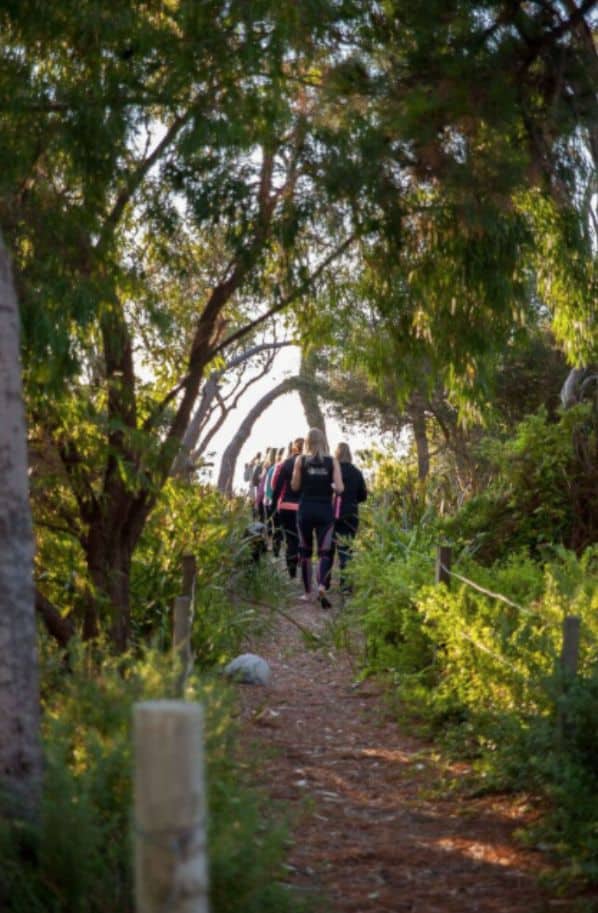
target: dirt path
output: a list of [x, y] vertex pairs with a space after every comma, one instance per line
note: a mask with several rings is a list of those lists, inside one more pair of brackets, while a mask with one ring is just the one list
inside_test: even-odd
[[[282, 619], [273, 635], [253, 646], [272, 666], [273, 680], [269, 688], [241, 686], [245, 741], [256, 743], [264, 755], [263, 780], [274, 800], [284, 800], [295, 813], [294, 844], [290, 854], [289, 882], [307, 893], [328, 898], [324, 908], [331, 913], [531, 913], [577, 910], [573, 901], [548, 895], [536, 881], [548, 862], [539, 852], [522, 849], [514, 839], [514, 831], [529, 820], [531, 813], [523, 800], [512, 796], [468, 798], [457, 790], [464, 771], [457, 764], [448, 769], [435, 759], [432, 748], [402, 730], [387, 711], [378, 685], [355, 683], [355, 673], [344, 651], [307, 649], [298, 629]], [[323, 631], [328, 615], [318, 607], [299, 603], [287, 610], [296, 620], [314, 631]]]

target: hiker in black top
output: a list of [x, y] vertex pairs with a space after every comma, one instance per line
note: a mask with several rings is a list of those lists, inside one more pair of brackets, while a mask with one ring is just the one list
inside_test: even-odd
[[291, 455], [282, 464], [273, 488], [272, 502], [270, 510], [277, 513], [284, 535], [286, 564], [290, 578], [296, 578], [299, 555], [299, 541], [297, 527], [297, 517], [299, 502], [299, 493], [292, 490], [291, 481], [296, 456], [303, 452], [304, 438], [296, 438], [290, 446]]
[[311, 429], [307, 435], [306, 444], [307, 455], [296, 457], [291, 481], [292, 487], [299, 495], [299, 507], [297, 520], [303, 582], [305, 592], [303, 598], [309, 601], [312, 590], [312, 567], [313, 535], [316, 534], [319, 560], [317, 578], [319, 604], [324, 608], [328, 608], [332, 605], [326, 597], [326, 590], [330, 577], [334, 523], [332, 499], [333, 492], [341, 494], [343, 490], [340, 466], [337, 460], [325, 455], [325, 435], [318, 429]]
[[335, 455], [340, 464], [344, 490], [341, 494], [336, 494], [334, 501], [334, 535], [333, 548], [338, 550], [340, 570], [340, 580], [341, 590], [346, 592], [348, 588], [344, 571], [352, 553], [352, 541], [356, 535], [359, 523], [358, 505], [367, 499], [367, 490], [364, 478], [360, 470], [353, 465], [350, 447], [345, 443], [341, 443], [336, 448]]

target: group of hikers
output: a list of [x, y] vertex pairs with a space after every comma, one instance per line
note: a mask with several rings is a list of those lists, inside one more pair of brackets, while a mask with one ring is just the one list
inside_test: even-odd
[[[310, 429], [306, 438], [297, 438], [285, 449], [269, 448], [264, 459], [260, 453], [245, 468], [245, 481], [249, 483], [254, 519], [265, 524], [272, 542], [272, 553], [278, 557], [284, 539], [286, 564], [290, 577], [294, 579], [300, 566], [304, 592], [301, 598], [306, 601], [317, 598], [322, 608], [331, 608], [331, 603], [327, 596], [335, 554], [339, 558], [341, 592], [349, 590], [345, 571], [359, 523], [359, 504], [366, 500], [367, 491], [363, 473], [353, 464], [350, 448], [346, 443], [339, 443], [333, 457], [328, 454], [325, 435], [319, 428]], [[314, 590], [312, 563], [314, 536], [317, 544], [318, 563]]]

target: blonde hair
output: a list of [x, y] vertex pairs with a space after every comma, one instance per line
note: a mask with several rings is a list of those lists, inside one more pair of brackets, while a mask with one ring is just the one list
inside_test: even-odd
[[327, 454], [327, 442], [324, 434], [320, 429], [312, 428], [308, 432], [305, 442], [305, 450], [309, 455], [321, 458]]
[[344, 442], [342, 442], [337, 445], [335, 452], [335, 455], [339, 462], [352, 463], [352, 455], [349, 446]]

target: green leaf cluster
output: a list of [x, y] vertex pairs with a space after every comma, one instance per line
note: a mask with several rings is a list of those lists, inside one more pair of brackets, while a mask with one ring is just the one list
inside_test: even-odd
[[[175, 694], [176, 676], [170, 657], [152, 651], [112, 658], [97, 645], [91, 649], [80, 646], [72, 649], [70, 673], [66, 677], [59, 654], [44, 641], [42, 661], [43, 731], [46, 760], [46, 774], [41, 824], [38, 831], [15, 830], [6, 820], [0, 821], [0, 844], [3, 856], [0, 886], [3, 910], [12, 913], [122, 913], [133, 910], [132, 881], [132, 704]], [[208, 850], [210, 859], [211, 909], [218, 913], [298, 911], [300, 907], [283, 883], [284, 819], [248, 784], [251, 765], [248, 758], [241, 764], [234, 752], [236, 730], [233, 697], [219, 681], [195, 677], [188, 682], [186, 699], [202, 702], [205, 712], [206, 780], [208, 784]]]
[[467, 546], [483, 561], [505, 557], [509, 551], [527, 547], [538, 556], [543, 547], [559, 543], [578, 550], [596, 541], [595, 518], [598, 514], [596, 453], [596, 411], [588, 403], [563, 412], [558, 421], [551, 421], [544, 410], [529, 416], [517, 426], [512, 437], [487, 437], [480, 445], [480, 455], [486, 463], [488, 483], [484, 491], [472, 498], [445, 525], [446, 535]]

